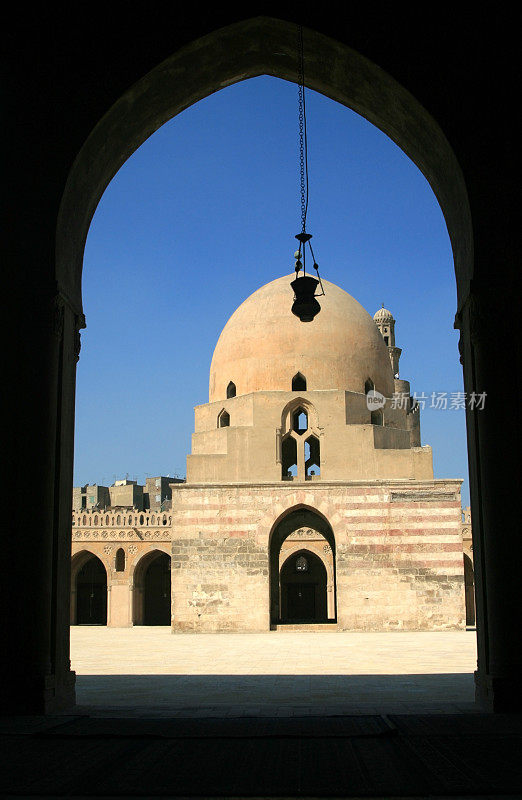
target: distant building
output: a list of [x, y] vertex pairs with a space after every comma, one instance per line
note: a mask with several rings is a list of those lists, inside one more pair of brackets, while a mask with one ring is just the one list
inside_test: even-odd
[[372, 318], [352, 296], [325, 280], [325, 296], [320, 298], [322, 310], [312, 322], [302, 323], [290, 313], [292, 298], [287, 276], [263, 286], [238, 308], [226, 325], [215, 348], [210, 371], [209, 402], [196, 407], [192, 451], [187, 460], [187, 482], [149, 477], [144, 488], [131, 481], [119, 481], [109, 488], [111, 508], [101, 513], [83, 506], [73, 514], [72, 621], [126, 626], [136, 624], [171, 624], [173, 631], [256, 631], [323, 626], [340, 630], [438, 630], [464, 628], [466, 619], [463, 544], [460, 479], [434, 479], [431, 447], [421, 445], [420, 409], [412, 397], [409, 382], [399, 377], [400, 348], [395, 345], [395, 319], [384, 307]]

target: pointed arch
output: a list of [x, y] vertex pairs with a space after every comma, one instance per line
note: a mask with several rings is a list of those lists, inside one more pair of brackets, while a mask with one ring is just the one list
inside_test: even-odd
[[[283, 622], [291, 621], [286, 618], [287, 606], [283, 607], [281, 576], [283, 566], [291, 558], [297, 558], [303, 549], [309, 551], [322, 562], [327, 574], [326, 587], [327, 598], [326, 608], [318, 602], [317, 608], [321, 618], [312, 621], [332, 622], [336, 620], [336, 546], [333, 530], [328, 520], [316, 509], [302, 505], [287, 509], [274, 523], [269, 536], [269, 568], [270, 622], [272, 628]], [[299, 529], [312, 535], [306, 537], [311, 541], [303, 541], [300, 536], [288, 538]], [[310, 588], [305, 590], [311, 603]], [[290, 583], [299, 583], [299, 581], [291, 579]], [[318, 570], [314, 570], [315, 582]]]
[[226, 394], [227, 399], [233, 398], [236, 397], [236, 384], [231, 381], [230, 381], [227, 387]]
[[172, 601], [171, 582], [171, 556], [163, 550], [158, 548], [153, 550], [141, 557], [134, 567], [132, 578], [133, 588], [133, 625], [171, 625], [171, 610]]
[[91, 551], [83, 550], [74, 555], [71, 561], [71, 624], [76, 625], [86, 624], [91, 625], [107, 625], [107, 568], [101, 559]]
[[223, 408], [218, 415], [217, 422], [217, 427], [219, 428], [230, 427], [230, 416], [228, 412]]
[[307, 383], [306, 378], [301, 372], [297, 372], [292, 379], [292, 391], [307, 391]]

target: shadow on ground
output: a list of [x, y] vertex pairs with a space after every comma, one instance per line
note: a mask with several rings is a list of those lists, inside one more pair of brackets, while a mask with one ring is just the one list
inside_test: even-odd
[[353, 713], [358, 710], [376, 713], [425, 709], [435, 711], [473, 710], [474, 694], [473, 675], [468, 673], [396, 675], [208, 675], [77, 675], [77, 706], [92, 713], [116, 710], [143, 713], [143, 709], [163, 708], [170, 713], [213, 713], [226, 715], [241, 713], [256, 715], [293, 713], [308, 714]]
[[86, 716], [25, 717], [0, 720], [0, 744], [4, 757], [4, 767], [0, 774], [1, 796], [100, 797], [239, 797], [335, 797], [424, 798], [461, 797], [518, 797], [522, 780], [522, 716], [476, 714], [315, 716], [287, 718], [259, 717], [186, 719], [102, 719]]

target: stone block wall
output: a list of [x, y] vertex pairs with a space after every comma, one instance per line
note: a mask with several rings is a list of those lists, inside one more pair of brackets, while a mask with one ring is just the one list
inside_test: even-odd
[[330, 523], [335, 539], [336, 594], [338, 627], [343, 630], [438, 630], [464, 627], [465, 617], [459, 480], [416, 481], [287, 484], [181, 485], [173, 488], [172, 549], [173, 631], [269, 631], [269, 562], [270, 537], [276, 523], [292, 510], [306, 508], [316, 511]]

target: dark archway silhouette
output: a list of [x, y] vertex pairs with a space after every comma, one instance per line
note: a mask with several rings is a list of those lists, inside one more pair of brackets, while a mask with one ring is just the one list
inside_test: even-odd
[[[38, 85], [33, 94], [11, 93], [20, 126], [18, 172], [19, 202], [28, 204], [33, 225], [21, 234], [13, 223], [13, 250], [20, 263], [11, 272], [14, 319], [27, 321], [16, 337], [18, 351], [11, 379], [20, 389], [11, 399], [25, 425], [14, 427], [5, 448], [20, 474], [31, 451], [36, 517], [19, 522], [10, 557], [14, 577], [7, 584], [8, 598], [19, 601], [17, 619], [8, 614], [3, 635], [27, 669], [17, 674], [8, 660], [5, 681], [12, 688], [10, 708], [50, 710], [74, 703], [74, 677], [69, 662], [67, 611], [73, 447], [75, 366], [79, 350], [79, 330], [83, 325], [81, 274], [84, 246], [91, 217], [108, 182], [137, 147], [166, 121], [206, 95], [242, 79], [265, 74], [296, 81], [294, 21], [259, 18], [194, 19], [158, 49], [155, 43], [141, 57], [102, 44], [95, 60], [101, 80], [92, 82], [91, 68], [55, 70], [69, 58], [73, 29], [57, 37], [58, 60], [44, 57]], [[505, 313], [515, 289], [516, 238], [510, 216], [516, 181], [495, 181], [497, 174], [510, 174], [509, 148], [500, 147], [498, 118], [510, 122], [506, 109], [506, 48], [498, 44], [473, 85], [459, 68], [487, 32], [486, 26], [471, 31], [469, 46], [457, 27], [443, 58], [439, 57], [442, 39], [435, 32], [410, 51], [406, 20], [396, 48], [369, 19], [353, 28], [322, 12], [310, 15], [309, 25], [324, 32], [305, 30], [306, 85], [355, 110], [390, 136], [424, 173], [440, 203], [453, 248], [457, 286], [457, 317], [466, 393], [488, 391], [487, 411], [467, 410], [477, 607], [478, 653], [477, 689], [489, 708], [522, 708], [518, 640], [511, 634], [519, 618], [520, 588], [512, 553], [518, 544], [512, 518], [512, 484], [504, 475], [517, 474], [516, 451], [501, 429], [506, 398], [500, 390], [517, 335], [514, 321]], [[87, 30], [75, 40], [76, 62], [84, 68], [92, 46]], [[474, 108], [487, 96], [492, 110], [481, 117], [482, 135], [477, 143]], [[37, 153], [46, 170], [33, 197], [25, 188], [33, 183]], [[32, 558], [31, 596], [15, 582]], [[504, 266], [501, 280], [495, 280], [490, 270], [500, 251]], [[45, 126], [32, 118], [45, 95]], [[462, 157], [473, 207], [472, 223], [465, 178], [453, 149]], [[23, 505], [23, 486], [13, 494], [15, 508]], [[407, 83], [417, 98], [391, 77], [391, 72]], [[490, 84], [503, 87], [503, 92], [484, 92]], [[54, 681], [52, 697], [45, 687]], [[49, 267], [56, 252], [55, 270]]]

